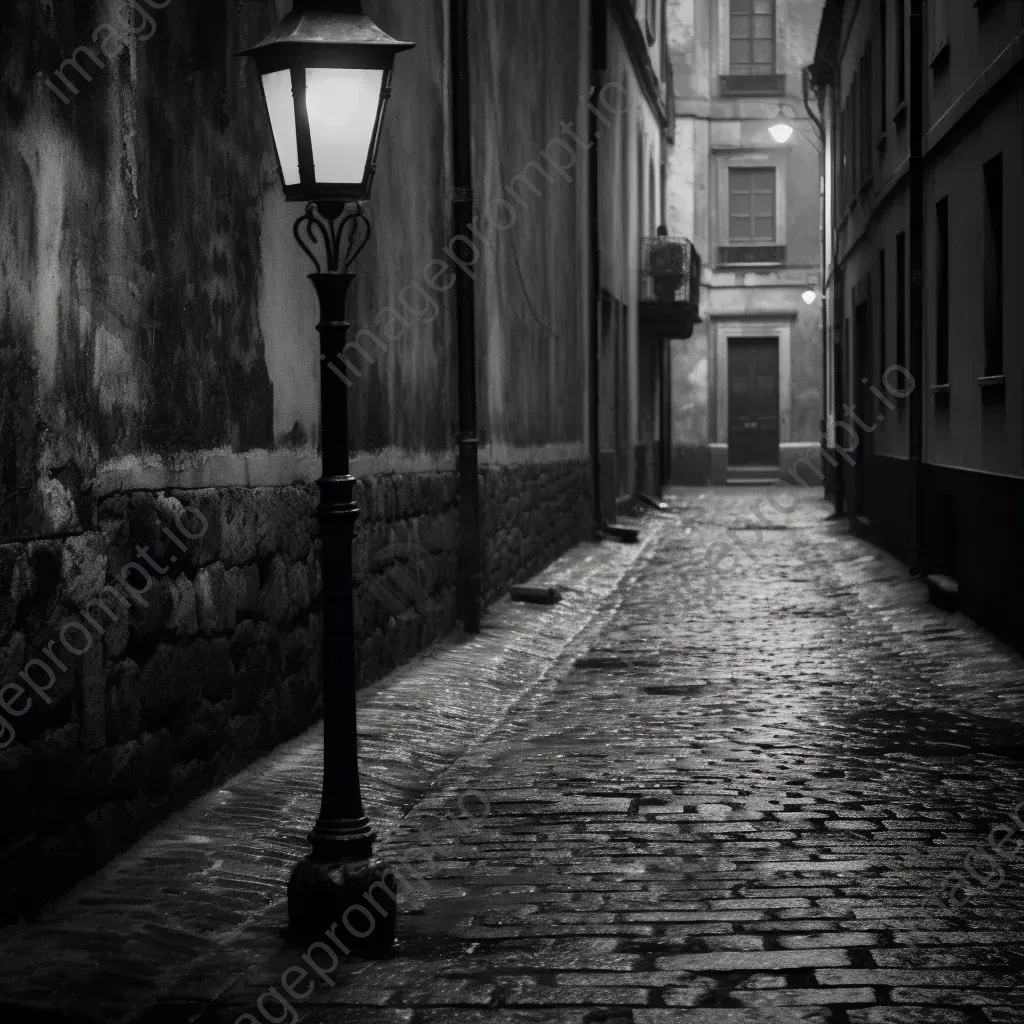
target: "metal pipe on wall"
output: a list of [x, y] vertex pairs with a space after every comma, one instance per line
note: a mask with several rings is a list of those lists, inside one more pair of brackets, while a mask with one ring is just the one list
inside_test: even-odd
[[482, 570], [478, 427], [477, 422], [477, 371], [474, 281], [467, 268], [473, 261], [458, 238], [468, 239], [474, 212], [472, 169], [472, 140], [468, 0], [450, 0], [449, 13], [453, 190], [452, 211], [453, 247], [463, 264], [456, 272], [455, 302], [458, 363], [458, 446], [460, 549], [460, 604], [464, 628], [470, 633], [479, 633], [483, 588]]
[[924, 167], [923, 163], [925, 46], [922, 0], [911, 0], [909, 13], [910, 45], [909, 75], [910, 191], [909, 230], [910, 295], [909, 308], [909, 371], [915, 384], [910, 397], [909, 431], [910, 495], [911, 506], [908, 557], [912, 573], [926, 572], [927, 554], [926, 539], [923, 527], [926, 499], [923, 463], [924, 274]]
[[596, 101], [603, 84], [603, 74], [607, 65], [607, 0], [592, 0], [590, 49], [591, 65], [591, 96], [589, 120], [589, 192], [591, 303], [592, 312], [589, 361], [591, 388], [589, 426], [592, 467], [593, 504], [592, 509], [592, 536], [595, 540], [599, 538], [603, 523], [601, 484], [600, 417], [600, 342], [601, 318], [598, 304], [601, 291], [600, 272], [599, 142]]

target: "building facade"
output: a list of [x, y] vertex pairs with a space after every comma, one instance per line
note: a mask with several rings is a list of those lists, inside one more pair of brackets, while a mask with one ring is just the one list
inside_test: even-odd
[[600, 385], [593, 397], [600, 459], [601, 516], [613, 523], [618, 511], [630, 506], [639, 492], [656, 493], [668, 477], [663, 470], [662, 438], [668, 433], [663, 398], [667, 380], [660, 339], [652, 339], [641, 327], [641, 255], [644, 238], [654, 236], [665, 215], [663, 179], [669, 140], [669, 86], [671, 69], [666, 45], [664, 0], [595, 0], [591, 10], [593, 33], [593, 92], [619, 111], [611, 117], [605, 109], [592, 114], [591, 134], [594, 153], [592, 191], [596, 204], [593, 214], [597, 301], [595, 313], [596, 364]]
[[827, 128], [827, 279], [829, 443], [833, 496], [858, 529], [905, 559], [948, 596], [955, 588], [961, 608], [1019, 645], [1024, 621], [1018, 583], [1024, 564], [1019, 524], [1024, 513], [1024, 361], [1020, 340], [1024, 324], [1024, 196], [1024, 5], [1003, 0], [959, 4], [950, 0], [886, 0], [857, 4], [829, 0], [825, 7], [813, 70]]
[[[668, 230], [692, 238], [704, 259], [700, 306], [702, 321], [690, 339], [672, 344], [673, 480], [689, 483], [778, 478], [818, 463], [821, 435], [821, 311], [818, 299], [821, 257], [820, 135], [805, 105], [804, 68], [811, 63], [822, 4], [803, 0], [669, 0], [669, 47], [674, 67], [676, 144], [671, 154], [667, 179]], [[795, 129], [784, 142], [776, 141], [769, 129], [783, 123]]]
[[[638, 237], [657, 223], [665, 130], [661, 4], [525, 1], [457, 4], [367, 0], [366, 11], [390, 34], [417, 44], [399, 60], [370, 208], [374, 235], [358, 262], [348, 316], [354, 325], [341, 366], [319, 367], [316, 297], [291, 229], [300, 211], [282, 200], [258, 79], [234, 53], [264, 36], [290, 4], [187, 0], [4, 6], [4, 101], [0, 106], [0, 611], [0, 760], [5, 831], [3, 915], [16, 918], [106, 861], [167, 814], [319, 717], [320, 583], [315, 481], [320, 473], [319, 373], [338, 372], [348, 383], [354, 472], [359, 479], [355, 593], [359, 684], [368, 683], [472, 616], [473, 594], [484, 605], [598, 528], [599, 431], [609, 431], [614, 497], [636, 489], [638, 445], [658, 438], [641, 420], [635, 316]], [[468, 67], [454, 102], [453, 59]], [[618, 333], [597, 334], [606, 307]], [[593, 182], [616, 194], [599, 205]]]

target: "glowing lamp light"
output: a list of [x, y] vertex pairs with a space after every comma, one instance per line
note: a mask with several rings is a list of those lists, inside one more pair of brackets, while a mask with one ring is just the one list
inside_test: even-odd
[[769, 128], [769, 132], [775, 142], [779, 144], [784, 144], [789, 140], [794, 131], [793, 127], [783, 122], [780, 122], [773, 125]]
[[813, 289], [807, 289], [802, 294], [802, 298], [805, 304], [809, 306], [815, 302], [817, 298], [817, 292]]
[[285, 196], [288, 201], [356, 201], [369, 199], [396, 55], [415, 44], [394, 40], [362, 12], [360, 0], [296, 0], [293, 9], [264, 41], [240, 54], [255, 59], [269, 116]]

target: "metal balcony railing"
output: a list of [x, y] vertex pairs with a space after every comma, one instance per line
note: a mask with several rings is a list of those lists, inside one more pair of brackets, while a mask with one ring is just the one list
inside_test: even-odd
[[691, 305], [694, 315], [698, 315], [700, 294], [701, 258], [692, 242], [685, 237], [657, 236], [642, 239], [641, 284], [641, 301], [663, 303], [685, 303]]

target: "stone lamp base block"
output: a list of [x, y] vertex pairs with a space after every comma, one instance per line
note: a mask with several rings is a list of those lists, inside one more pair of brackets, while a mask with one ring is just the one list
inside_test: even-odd
[[293, 871], [288, 887], [288, 909], [290, 930], [297, 936], [330, 942], [344, 955], [373, 959], [387, 956], [395, 941], [397, 914], [398, 883], [394, 873], [388, 866], [364, 862], [353, 864], [326, 864], [304, 859]]

